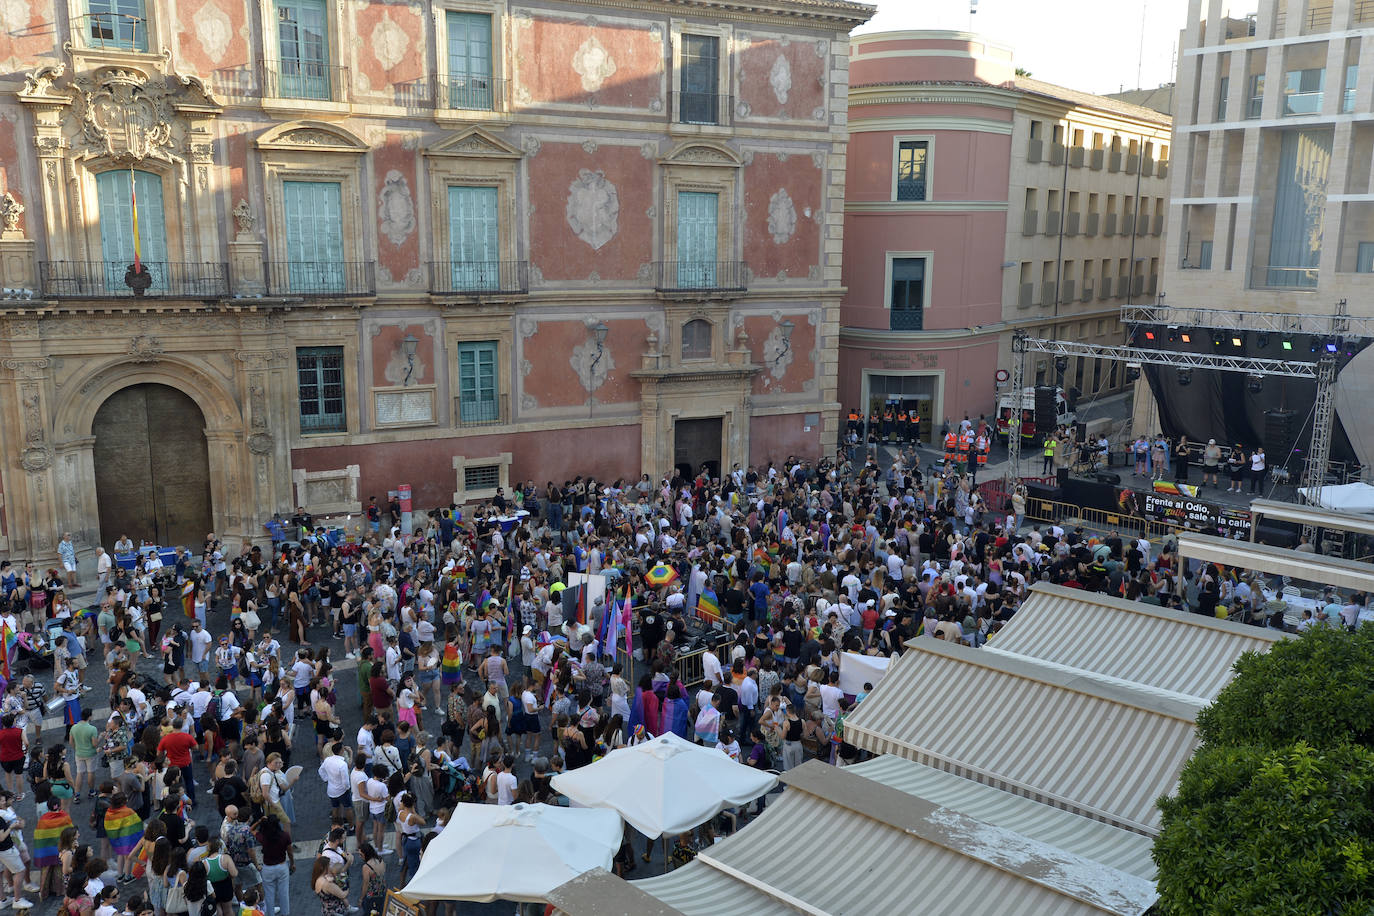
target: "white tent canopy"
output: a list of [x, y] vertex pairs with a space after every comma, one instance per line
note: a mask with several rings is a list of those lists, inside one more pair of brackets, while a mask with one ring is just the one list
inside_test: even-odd
[[574, 809], [538, 804], [501, 805], [459, 804], [445, 828], [426, 848], [418, 870], [401, 893], [420, 900], [518, 901], [543, 902], [551, 890], [594, 868], [610, 869], [623, 836], [621, 820], [613, 811], [601, 809]]
[[[1345, 512], [1364, 513], [1374, 513], [1374, 486], [1361, 482], [1320, 487], [1317, 503], [1324, 508]], [[1307, 499], [1309, 488], [1299, 488], [1297, 493]]]
[[612, 809], [637, 830], [652, 839], [662, 835], [680, 833], [700, 825], [725, 808], [749, 802], [772, 789], [778, 783], [775, 775], [736, 762], [719, 750], [698, 746], [670, 733], [635, 746], [617, 749], [593, 764], [553, 777], [552, 786], [578, 806]]

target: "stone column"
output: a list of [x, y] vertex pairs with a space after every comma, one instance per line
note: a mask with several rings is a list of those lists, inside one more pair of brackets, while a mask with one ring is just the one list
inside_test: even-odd
[[[11, 555], [33, 560], [43, 565], [54, 565], [57, 557], [57, 543], [63, 532], [59, 529], [67, 515], [58, 511], [59, 496], [54, 473], [55, 455], [46, 418], [51, 415], [51, 361], [44, 356], [7, 357], [0, 363], [10, 376], [3, 385], [2, 401], [5, 417], [5, 463], [10, 469], [7, 490], [7, 517], [10, 525]], [[35, 321], [30, 329], [37, 337]], [[74, 538], [84, 529], [74, 529]]]

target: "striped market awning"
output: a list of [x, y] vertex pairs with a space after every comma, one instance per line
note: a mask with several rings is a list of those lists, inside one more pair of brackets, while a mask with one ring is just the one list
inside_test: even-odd
[[[1009, 900], [1018, 916], [1087, 916], [1093, 914], [1140, 916], [1158, 899], [1152, 882], [861, 776], [850, 768], [840, 769], [813, 761], [784, 775], [788, 790], [748, 827], [700, 853], [694, 862], [665, 876], [632, 883], [688, 916], [776, 916], [918, 912], [926, 916], [964, 916], [972, 912], [1005, 912]], [[816, 858], [817, 849], [833, 849], [843, 862]]]
[[1160, 818], [1154, 800], [1174, 789], [1179, 773], [1196, 746], [1195, 721], [1201, 702], [1076, 674], [1064, 668], [924, 637], [907, 642], [907, 651], [890, 668], [884, 680], [845, 721], [845, 740], [877, 754], [892, 754], [1151, 837], [1157, 833]]
[[1035, 585], [1014, 617], [985, 647], [990, 651], [1035, 659], [1115, 681], [1135, 683], [1210, 703], [1231, 679], [1234, 662], [1246, 651], [1264, 652], [1285, 636], [1282, 632], [1043, 583]]

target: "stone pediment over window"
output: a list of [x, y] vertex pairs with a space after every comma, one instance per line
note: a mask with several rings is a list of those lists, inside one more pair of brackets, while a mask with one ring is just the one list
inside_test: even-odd
[[519, 159], [524, 155], [522, 150], [498, 138], [489, 132], [478, 127], [472, 127], [440, 142], [424, 151], [426, 156], [465, 157], [492, 159]]
[[104, 66], [89, 71], [69, 73], [65, 64], [43, 66], [27, 74], [17, 99], [34, 110], [36, 139], [40, 155], [58, 155], [63, 148], [71, 150], [79, 160], [100, 157], [117, 161], [155, 159], [171, 162], [209, 160], [209, 147], [202, 148], [203, 122], [218, 115], [223, 110], [199, 78], [126, 65]]
[[659, 162], [664, 165], [699, 166], [731, 168], [737, 168], [743, 165], [742, 157], [725, 143], [694, 140], [680, 145]]
[[299, 120], [273, 127], [262, 134], [256, 141], [257, 148], [265, 150], [333, 152], [363, 154], [370, 148], [361, 138], [338, 125], [308, 120]]

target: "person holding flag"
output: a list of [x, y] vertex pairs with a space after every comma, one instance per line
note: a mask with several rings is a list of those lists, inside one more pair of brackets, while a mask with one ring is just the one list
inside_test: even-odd
[[75, 832], [73, 820], [61, 806], [61, 800], [50, 796], [34, 830], [33, 855], [33, 865], [40, 870], [39, 893], [41, 899], [62, 894], [61, 881], [62, 874], [61, 847], [62, 835], [69, 828]]

